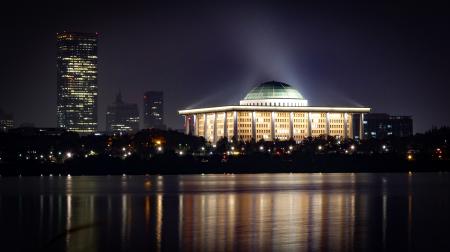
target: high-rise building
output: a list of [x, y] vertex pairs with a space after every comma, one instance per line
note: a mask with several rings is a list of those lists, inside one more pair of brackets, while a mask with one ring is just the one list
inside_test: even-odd
[[10, 114], [5, 113], [4, 111], [0, 109], [0, 132], [6, 132], [14, 127], [14, 123], [13, 116]]
[[365, 115], [363, 124], [364, 126], [364, 138], [384, 138], [390, 136], [405, 137], [413, 135], [413, 122], [411, 116], [393, 116], [388, 114], [382, 113], [372, 113]]
[[98, 69], [97, 66], [97, 49], [98, 33], [85, 33], [63, 32], [57, 34], [57, 126], [72, 131], [82, 133], [91, 133], [97, 131], [97, 97], [98, 93], [97, 76]]
[[106, 116], [106, 130], [109, 132], [137, 132], [139, 129], [139, 115], [138, 108], [137, 104], [125, 103], [122, 100], [120, 92], [116, 97], [115, 102], [109, 106], [108, 105]]
[[164, 121], [164, 105], [163, 92], [157, 91], [149, 91], [144, 94], [144, 128], [154, 128], [163, 129], [165, 128]]

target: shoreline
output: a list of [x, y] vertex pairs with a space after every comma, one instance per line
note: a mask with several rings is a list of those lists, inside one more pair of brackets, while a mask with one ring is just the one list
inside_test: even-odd
[[176, 175], [199, 174], [249, 174], [272, 173], [397, 173], [420, 172], [450, 172], [450, 160], [419, 160], [411, 161], [395, 159], [380, 159], [359, 157], [355, 158], [337, 159], [330, 157], [325, 157], [297, 160], [281, 158], [269, 158], [265, 159], [251, 158], [235, 158], [224, 162], [217, 158], [211, 158], [207, 162], [189, 157], [169, 160], [104, 160], [100, 159], [84, 160], [72, 160], [68, 162], [59, 164], [53, 163], [26, 162], [18, 163], [0, 164], [0, 176], [47, 176], [69, 175], [73, 176], [86, 175], [139, 175]]

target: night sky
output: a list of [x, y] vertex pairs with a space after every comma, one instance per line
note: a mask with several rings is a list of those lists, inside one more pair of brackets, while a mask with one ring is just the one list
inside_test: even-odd
[[434, 126], [450, 125], [450, 9], [443, 5], [384, 4], [362, 5], [338, 4], [258, 3], [235, 4], [199, 3], [133, 3], [129, 1], [118, 3], [94, 3], [79, 1], [62, 1], [58, 3], [39, 4], [22, 2], [13, 6], [1, 6], [0, 15], [1, 41], [0, 108], [14, 114], [17, 126], [24, 122], [33, 123], [37, 126], [56, 127], [56, 32], [62, 31], [99, 32], [99, 129], [104, 130], [106, 106], [114, 100], [115, 95], [120, 89], [125, 101], [138, 103], [142, 113], [142, 95], [146, 90], [162, 90], [165, 94], [165, 119], [169, 127], [182, 129], [182, 118], [176, 114], [179, 109], [205, 106], [235, 104], [256, 84], [270, 80], [278, 80], [295, 86], [309, 101], [311, 105], [326, 105], [369, 106], [376, 112], [413, 116], [415, 132], [423, 132]]

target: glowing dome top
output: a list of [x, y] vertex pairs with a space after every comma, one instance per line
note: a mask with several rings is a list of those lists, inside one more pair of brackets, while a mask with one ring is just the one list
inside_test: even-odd
[[265, 82], [255, 87], [241, 100], [240, 105], [272, 106], [307, 106], [307, 102], [299, 92], [291, 86], [285, 83], [281, 82], [273, 81], [268, 81], [270, 82]]

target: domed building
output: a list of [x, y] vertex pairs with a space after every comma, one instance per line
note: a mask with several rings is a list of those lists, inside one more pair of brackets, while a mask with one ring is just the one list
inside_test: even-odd
[[[180, 110], [179, 114], [185, 116], [185, 133], [204, 137], [207, 141], [215, 143], [222, 137], [235, 138], [247, 141], [253, 139], [258, 140], [263, 139], [267, 141], [293, 139], [298, 142], [308, 137], [317, 137], [323, 135], [345, 138], [362, 137], [362, 125], [364, 113], [370, 112], [370, 108], [352, 107], [330, 107], [308, 106], [308, 101], [302, 96], [300, 92], [288, 84], [274, 81], [262, 83], [256, 86], [240, 101], [239, 105]], [[353, 134], [355, 129], [359, 129], [357, 134]], [[358, 121], [353, 120], [358, 117]]]

